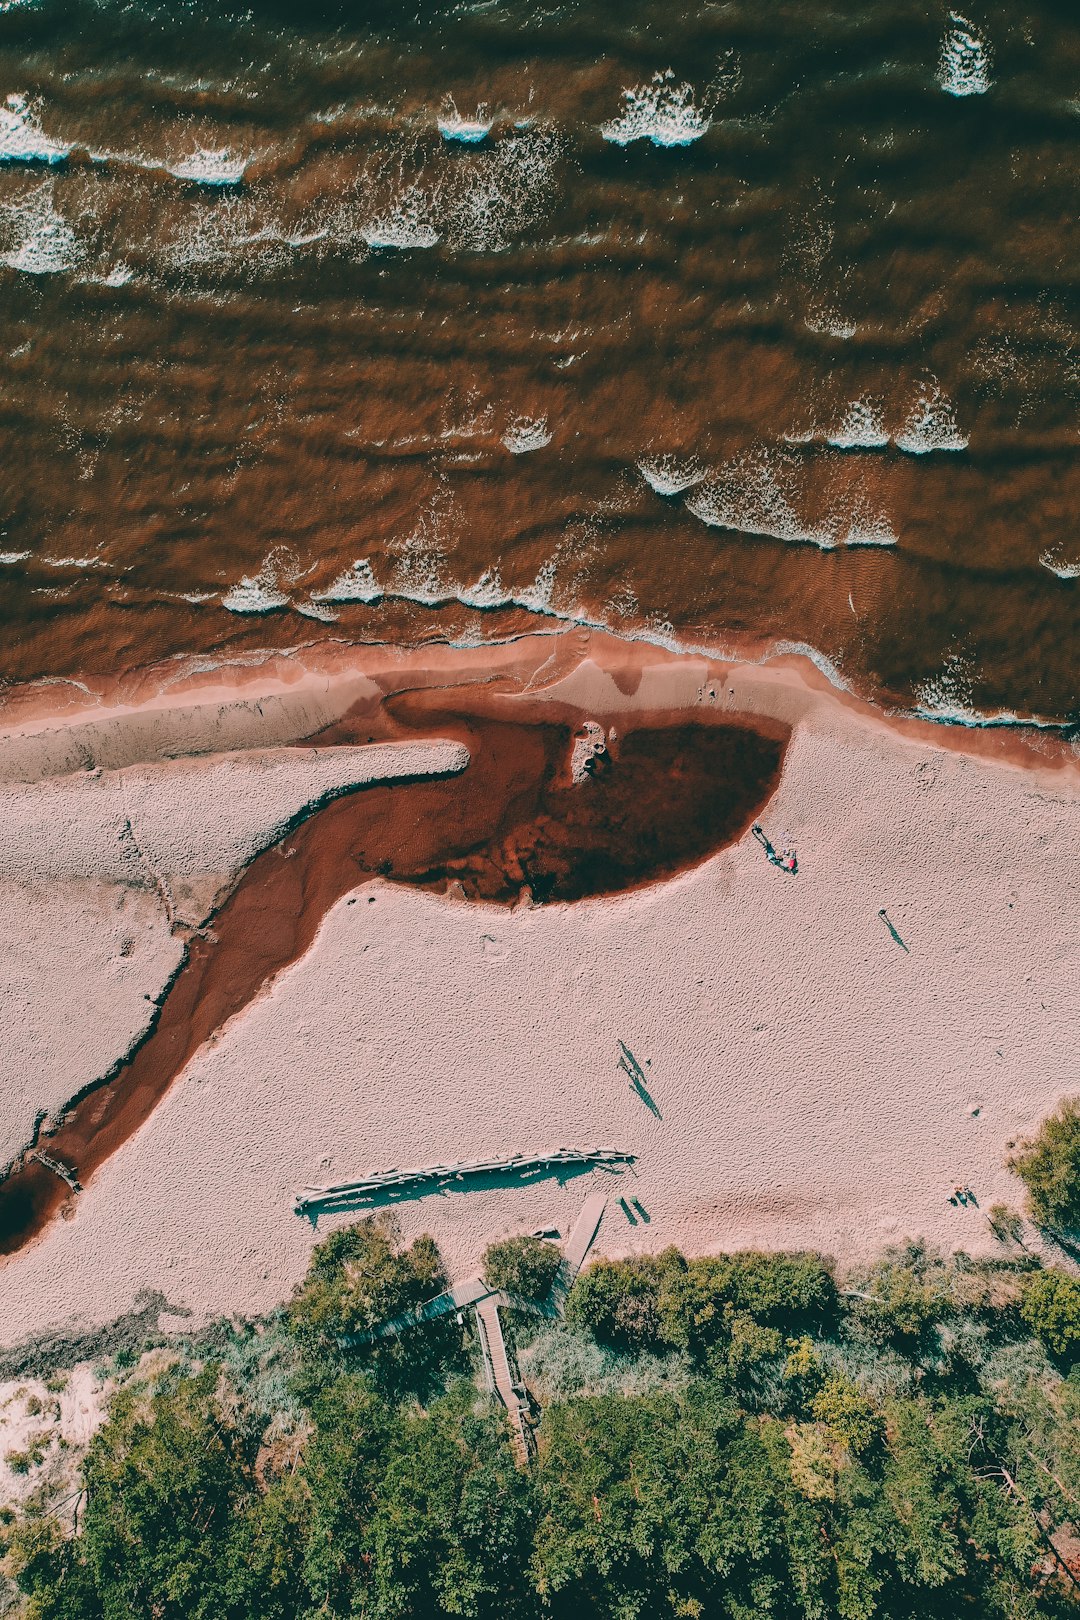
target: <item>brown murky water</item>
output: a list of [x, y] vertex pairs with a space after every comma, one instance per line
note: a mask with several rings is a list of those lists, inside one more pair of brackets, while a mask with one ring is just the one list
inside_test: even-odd
[[949, 5], [893, 0], [829, 7], [819, 0], [393, 6], [157, 4], [150, 0], [11, 0], [0, 13], [0, 668], [8, 680], [118, 673], [180, 652], [209, 656], [318, 639], [487, 638], [553, 613], [717, 647], [739, 638], [805, 643], [865, 691], [946, 714], [1010, 712], [1061, 719], [1080, 709], [1075, 656], [1080, 573], [1080, 228], [1076, 205], [1080, 15], [1065, 3]]
[[[143, 1123], [192, 1055], [276, 975], [308, 949], [328, 908], [370, 875], [443, 892], [453, 882], [468, 899], [505, 905], [519, 901], [527, 888], [537, 904], [576, 900], [627, 890], [690, 867], [743, 833], [777, 785], [788, 733], [781, 727], [754, 728], [721, 722], [686, 724], [684, 717], [639, 715], [614, 739], [588, 779], [575, 785], [568, 768], [577, 715], [567, 710], [552, 719], [552, 704], [513, 721], [500, 718], [491, 691], [459, 689], [451, 696], [434, 690], [391, 699], [381, 713], [364, 713], [338, 724], [318, 740], [324, 744], [431, 735], [461, 739], [471, 751], [463, 775], [367, 788], [327, 805], [251, 863], [205, 937], [194, 937], [145, 1040], [102, 1085], [76, 1101], [40, 1144], [42, 1151], [86, 1180]], [[39, 1161], [25, 1157], [0, 1184], [0, 1253], [13, 1253], [34, 1237], [69, 1198], [63, 1181]], [[348, 903], [365, 904], [363, 892]]]

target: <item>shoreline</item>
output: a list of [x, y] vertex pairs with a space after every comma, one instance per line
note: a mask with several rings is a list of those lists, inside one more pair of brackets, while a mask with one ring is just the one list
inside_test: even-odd
[[[894, 709], [831, 680], [810, 653], [757, 646], [758, 656], [725, 656], [698, 649], [670, 648], [636, 636], [628, 638], [602, 627], [561, 624], [549, 630], [529, 629], [502, 640], [461, 646], [439, 640], [415, 644], [318, 642], [283, 652], [271, 649], [207, 665], [187, 655], [93, 684], [52, 679], [10, 687], [0, 693], [0, 781], [10, 773], [10, 758], [37, 737], [43, 760], [49, 760], [48, 738], [58, 746], [85, 728], [87, 741], [108, 725], [146, 726], [151, 757], [173, 758], [220, 751], [221, 739], [199, 737], [212, 710], [235, 711], [234, 749], [299, 743], [363, 698], [384, 695], [413, 679], [432, 686], [457, 664], [461, 675], [449, 684], [477, 679], [477, 670], [492, 679], [533, 665], [528, 653], [533, 644], [552, 645], [555, 668], [596, 654], [595, 661], [631, 680], [651, 665], [684, 669], [697, 662], [711, 677], [738, 676], [740, 699], [761, 715], [772, 713], [769, 694], [777, 693], [775, 719], [806, 712], [811, 703], [829, 698], [863, 720], [917, 743], [1042, 772], [1080, 770], [1080, 746], [1067, 722], [985, 718], [976, 723]], [[801, 706], [779, 695], [788, 687], [804, 695]], [[250, 711], [250, 741], [244, 740], [244, 707]], [[69, 702], [57, 701], [62, 686]]]
[[[99, 941], [77, 968], [93, 1050], [124, 1054], [124, 1023], [168, 981], [179, 943], [144, 875], [98, 859], [124, 804], [166, 885], [181, 871], [193, 897], [235, 882], [267, 844], [223, 840], [204, 878], [199, 817], [226, 786], [242, 825], [252, 781], [280, 807], [289, 760], [305, 775], [351, 746], [391, 740], [378, 717], [394, 692], [433, 706], [478, 690], [498, 723], [593, 717], [621, 732], [652, 713], [791, 733], [765, 820], [771, 836], [800, 850], [798, 878], [772, 872], [746, 829], [687, 868], [622, 892], [535, 906], [467, 899], [459, 884], [424, 894], [360, 871], [334, 888], [299, 951], [190, 1050], [157, 1106], [98, 1171], [70, 1213], [0, 1265], [0, 1313], [15, 1338], [79, 1315], [104, 1321], [152, 1286], [188, 1310], [258, 1309], [289, 1293], [314, 1239], [290, 1215], [295, 1187], [393, 1162], [448, 1162], [623, 1134], [640, 1159], [634, 1183], [655, 1218], [636, 1233], [605, 1226], [601, 1253], [683, 1244], [689, 1253], [736, 1246], [815, 1247], [844, 1258], [909, 1234], [977, 1250], [988, 1242], [982, 1214], [941, 1209], [950, 1177], [1008, 1200], [1005, 1142], [1028, 1129], [1066, 1090], [1076, 975], [1069, 889], [1080, 807], [1077, 750], [1062, 738], [971, 731], [882, 714], [791, 654], [759, 664], [722, 663], [581, 630], [459, 650], [440, 644], [247, 665], [237, 689], [222, 685], [219, 669], [126, 691], [127, 706], [19, 714], [0, 734], [0, 789], [14, 806], [31, 866], [0, 885], [8, 934], [37, 966], [29, 995], [31, 1040], [14, 1045], [0, 1097], [62, 1103], [84, 1087], [57, 1088], [78, 1050], [61, 1020], [77, 940]], [[406, 1233], [430, 1226], [464, 1272], [494, 1228], [543, 1223], [579, 1196], [582, 1183], [407, 1206]], [[616, 1037], [656, 1063], [663, 1121], [610, 1088]], [[59, 878], [40, 869], [40, 826], [62, 821], [85, 859]], [[880, 921], [883, 906], [913, 950], [897, 952]], [[1046, 1008], [1031, 998], [1029, 963], [1037, 967]], [[234, 1252], [204, 1200], [240, 1242]], [[1018, 1055], [1006, 1071], [995, 1047]]]

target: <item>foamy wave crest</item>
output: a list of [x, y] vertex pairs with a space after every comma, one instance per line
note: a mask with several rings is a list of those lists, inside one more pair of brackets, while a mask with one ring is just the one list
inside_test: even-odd
[[519, 129], [489, 148], [474, 150], [445, 161], [435, 189], [434, 207], [449, 246], [456, 251], [485, 252], [502, 251], [546, 216], [556, 191], [558, 167], [565, 145], [564, 139], [552, 130], [541, 128]]
[[16, 200], [0, 205], [0, 227], [3, 237], [13, 241], [13, 246], [0, 254], [0, 262], [12, 269], [30, 274], [54, 274], [73, 269], [81, 257], [78, 240], [72, 226], [55, 210], [53, 183], [45, 180], [41, 185]]
[[376, 581], [368, 558], [360, 558], [348, 569], [341, 573], [326, 591], [312, 594], [313, 602], [322, 604], [341, 603], [374, 603], [380, 601], [385, 593]]
[[959, 14], [952, 11], [943, 41], [937, 74], [938, 83], [946, 93], [958, 97], [985, 93], [990, 87], [991, 50], [989, 44], [979, 34], [972, 23]]
[[850, 405], [840, 426], [828, 435], [827, 443], [839, 449], [884, 448], [889, 444], [889, 435], [884, 426], [881, 408], [878, 402], [865, 397], [856, 400]]
[[437, 127], [444, 140], [470, 145], [480, 144], [493, 128], [494, 119], [488, 116], [488, 108], [481, 104], [472, 118], [463, 117], [459, 112], [452, 96], [448, 95], [444, 100], [437, 122]]
[[621, 146], [645, 139], [657, 146], [671, 147], [686, 146], [702, 138], [710, 126], [711, 119], [695, 106], [693, 86], [688, 83], [676, 84], [672, 68], [655, 74], [650, 84], [621, 91], [623, 107], [620, 117], [601, 126], [601, 134], [605, 140]]
[[1039, 559], [1040, 565], [1062, 580], [1069, 580], [1080, 578], [1080, 561], [1071, 563], [1063, 562], [1059, 558], [1055, 558], [1050, 552], [1044, 552]]
[[954, 408], [934, 379], [929, 379], [922, 386], [915, 404], [895, 442], [900, 449], [911, 454], [924, 454], [934, 451], [961, 451], [966, 449], [969, 441], [960, 431], [956, 422]]
[[531, 417], [521, 416], [514, 419], [508, 427], [502, 438], [503, 445], [514, 454], [524, 454], [544, 447], [550, 443], [552, 436], [546, 417]]
[[360, 237], [370, 248], [401, 250], [433, 247], [440, 241], [439, 233], [434, 227], [430, 218], [428, 200], [417, 186], [409, 188], [391, 209], [361, 225]]
[[855, 336], [858, 328], [856, 323], [831, 307], [821, 306], [810, 309], [804, 319], [804, 323], [808, 330], [818, 334], [847, 340]]
[[221, 599], [222, 604], [228, 611], [238, 614], [258, 615], [276, 611], [289, 606], [290, 597], [280, 588], [277, 563], [274, 557], [269, 556], [256, 576], [242, 578], [239, 584], [232, 587]]
[[840, 546], [895, 545], [898, 538], [884, 513], [873, 509], [865, 495], [844, 486], [837, 493], [835, 505], [822, 520], [809, 524], [800, 517], [796, 506], [798, 477], [805, 469], [799, 463], [761, 451], [734, 459], [709, 478], [685, 501], [686, 509], [708, 525], [751, 535], [819, 546], [824, 551]]
[[835, 536], [826, 531], [803, 526], [787, 494], [779, 485], [777, 472], [763, 455], [747, 455], [729, 463], [686, 500], [686, 508], [707, 525], [792, 542], [808, 542], [830, 550], [837, 542]]
[[304, 617], [325, 623], [331, 623], [336, 622], [339, 616], [333, 609], [313, 598], [305, 602], [295, 602], [291, 605], [297, 613]]
[[657, 494], [667, 497], [675, 496], [700, 483], [706, 477], [706, 468], [695, 458], [664, 453], [639, 460], [637, 466], [645, 481]]
[[166, 166], [167, 172], [176, 178], [211, 187], [233, 186], [241, 183], [251, 158], [238, 156], [227, 148], [213, 149], [198, 147], [189, 155], [177, 163]]
[[39, 102], [31, 103], [27, 96], [17, 93], [9, 94], [0, 108], [0, 162], [17, 162], [55, 164], [62, 162], [69, 156], [72, 147], [55, 141], [44, 133], [38, 121]]
[[28, 559], [32, 553], [28, 550], [22, 551], [8, 551], [0, 552], [0, 565], [12, 565]]

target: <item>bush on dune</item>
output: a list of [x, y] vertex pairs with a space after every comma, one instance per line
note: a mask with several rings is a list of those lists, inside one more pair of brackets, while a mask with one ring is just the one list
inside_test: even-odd
[[483, 1256], [482, 1271], [485, 1280], [490, 1287], [530, 1301], [538, 1301], [546, 1297], [550, 1292], [561, 1262], [561, 1253], [554, 1245], [529, 1236], [520, 1236], [489, 1245]]
[[1026, 1185], [1030, 1215], [1037, 1223], [1052, 1230], [1068, 1233], [1080, 1231], [1080, 1097], [1065, 1100], [1042, 1124], [1033, 1139], [1021, 1144], [1009, 1160], [1010, 1166]]

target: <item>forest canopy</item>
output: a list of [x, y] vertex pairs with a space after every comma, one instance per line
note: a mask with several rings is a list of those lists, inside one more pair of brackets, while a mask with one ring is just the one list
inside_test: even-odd
[[407, 1314], [444, 1283], [441, 1261], [430, 1238], [403, 1247], [385, 1215], [336, 1233], [314, 1251], [308, 1276], [287, 1309], [255, 1324], [224, 1324], [183, 1348], [158, 1349], [122, 1377], [105, 1423], [88, 1446], [76, 1502], [37, 1497], [0, 1527], [10, 1598], [37, 1620], [347, 1620], [429, 1620], [448, 1615], [490, 1620], [677, 1620], [871, 1620], [974, 1615], [1012, 1620], [1077, 1612], [1075, 1509], [1080, 1497], [1080, 1344], [1074, 1279], [1023, 1257], [978, 1262], [909, 1244], [840, 1283], [820, 1256], [746, 1253], [691, 1260], [678, 1252], [591, 1265], [570, 1290], [565, 1322], [506, 1312], [513, 1354], [541, 1405], [531, 1462], [516, 1459], [502, 1408], [478, 1390], [472, 1331], [452, 1315], [380, 1338], [379, 1321]]

